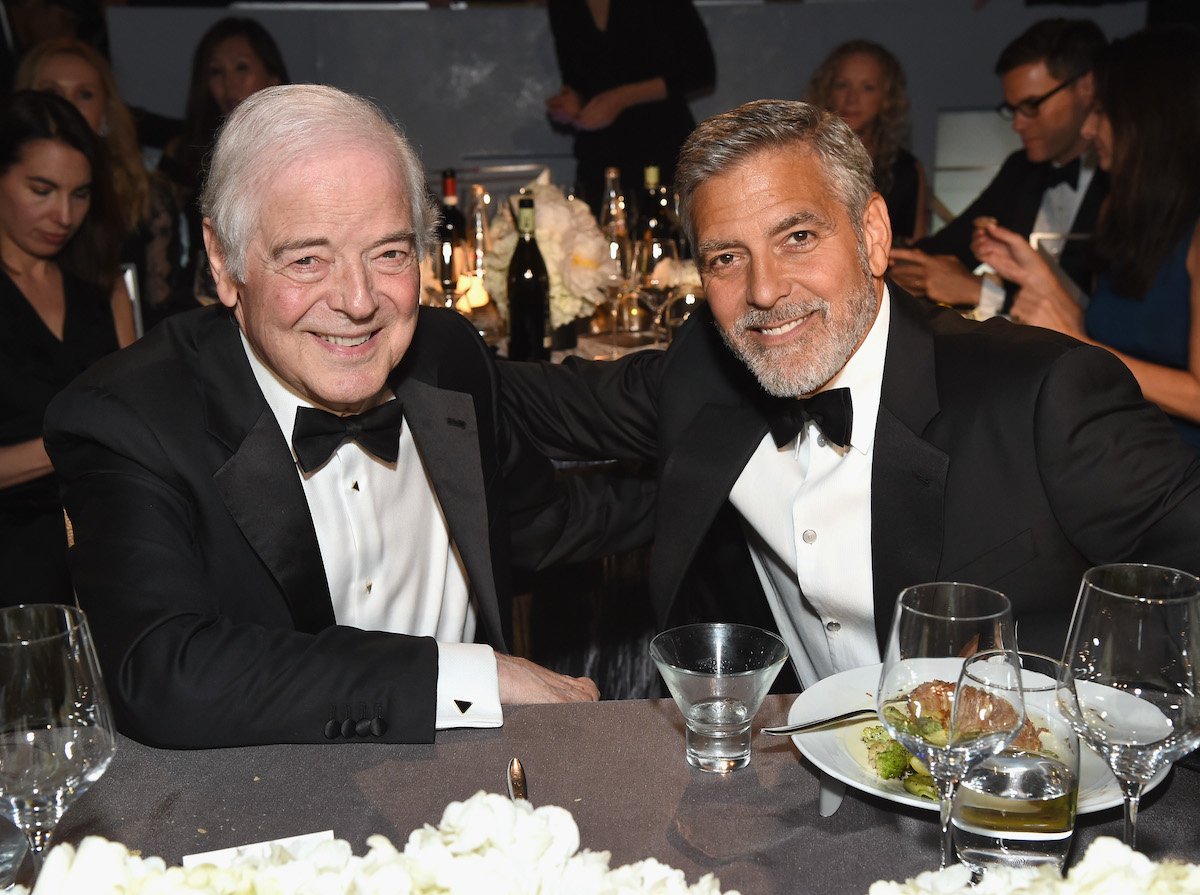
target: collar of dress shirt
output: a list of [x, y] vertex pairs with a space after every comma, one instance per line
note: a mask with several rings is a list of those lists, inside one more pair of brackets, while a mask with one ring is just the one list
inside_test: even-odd
[[850, 388], [853, 408], [853, 422], [850, 448], [864, 455], [868, 454], [873, 444], [880, 401], [886, 349], [890, 324], [890, 294], [885, 284], [877, 315], [862, 343], [843, 367], [821, 391], [843, 387]]
[[[277, 421], [291, 451], [291, 434], [294, 428], [296, 412], [299, 407], [314, 407], [314, 404], [298, 394], [259, 358], [246, 338], [244, 333], [240, 333], [241, 342], [256, 381], [266, 401]], [[391, 392], [387, 391], [387, 397], [391, 398]]]

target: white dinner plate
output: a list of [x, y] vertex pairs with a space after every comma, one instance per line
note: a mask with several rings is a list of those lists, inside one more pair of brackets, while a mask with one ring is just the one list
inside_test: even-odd
[[[880, 722], [868, 719], [862, 722], [825, 730], [793, 735], [792, 739], [799, 751], [821, 770], [853, 787], [899, 803], [932, 811], [939, 810], [936, 802], [919, 798], [907, 792], [899, 780], [882, 780], [863, 764], [866, 755], [860, 736], [863, 727]], [[836, 715], [857, 708], [874, 707], [881, 666], [877, 664], [843, 672], [821, 680], [798, 696], [790, 709], [787, 724], [795, 724]], [[1106, 762], [1085, 746], [1081, 751], [1081, 773], [1078, 814], [1090, 813], [1121, 805], [1123, 800], [1119, 786]], [[1165, 768], [1148, 783], [1145, 792], [1153, 789], [1165, 778], [1170, 768]], [[854, 750], [863, 757], [856, 759]]]

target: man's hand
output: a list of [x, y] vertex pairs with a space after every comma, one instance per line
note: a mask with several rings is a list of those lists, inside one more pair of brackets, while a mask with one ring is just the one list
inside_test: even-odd
[[915, 295], [923, 295], [935, 301], [954, 306], [974, 306], [978, 304], [980, 293], [980, 278], [971, 273], [956, 257], [948, 255], [932, 256], [918, 249], [907, 249], [893, 247], [889, 260], [889, 275], [901, 286]]
[[574, 678], [558, 674], [522, 658], [496, 653], [500, 704], [523, 704], [597, 701], [599, 697], [598, 689], [592, 680], [584, 677]]

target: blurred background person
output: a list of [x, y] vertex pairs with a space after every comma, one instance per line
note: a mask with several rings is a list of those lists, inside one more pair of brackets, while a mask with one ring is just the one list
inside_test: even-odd
[[[1008, 44], [999, 56], [994, 70], [1000, 76], [1004, 98], [996, 112], [1010, 120], [1023, 148], [1009, 156], [988, 186], [966, 209], [939, 231], [919, 241], [914, 249], [896, 248], [892, 253], [891, 277], [906, 290], [955, 307], [981, 306], [984, 316], [1006, 308], [1016, 289], [1001, 283], [997, 277], [974, 272], [980, 262], [970, 250], [976, 219], [992, 216], [1002, 225], [1026, 236], [1033, 232], [1092, 234], [1101, 202], [1107, 193], [1107, 175], [1097, 172], [1081, 127], [1092, 106], [1094, 90], [1093, 68], [1107, 41], [1101, 29], [1090, 19], [1059, 19], [1040, 20]], [[1083, 287], [1091, 274], [1084, 240], [1067, 241], [1060, 259], [1063, 268]]]
[[66, 534], [57, 482], [42, 442], [43, 415], [50, 399], [95, 360], [133, 341], [133, 321], [128, 297], [116, 274], [119, 226], [115, 224], [102, 145], [74, 106], [54, 94], [20, 90], [0, 103], [0, 567], [5, 568], [5, 603], [74, 601], [66, 567]]
[[151, 324], [168, 312], [195, 305], [189, 284], [182, 283], [178, 210], [164, 178], [146, 170], [133, 118], [122, 98], [108, 60], [90, 46], [75, 38], [63, 37], [42, 42], [24, 56], [16, 76], [15, 88], [51, 91], [73, 103], [105, 145], [113, 196], [122, 229], [121, 260], [135, 265], [145, 321]]
[[703, 23], [690, 0], [549, 0], [547, 7], [563, 87], [545, 103], [552, 121], [575, 131], [576, 190], [598, 214], [607, 166], [619, 167], [625, 197], [638, 196], [643, 185], [643, 168], [658, 165], [661, 183], [672, 184], [676, 158], [684, 140], [695, 126], [686, 96], [713, 88], [716, 77], [715, 58]]
[[923, 237], [928, 229], [925, 174], [920, 162], [904, 147], [909, 137], [908, 102], [905, 74], [899, 60], [882, 45], [868, 40], [854, 40], [838, 45], [813, 73], [806, 97], [807, 101], [838, 114], [862, 141], [873, 161], [876, 187], [886, 200], [893, 230], [893, 241], [903, 245]]
[[1193, 155], [1200, 142], [1200, 32], [1181, 26], [1143, 31], [1112, 43], [1098, 70], [1096, 107], [1084, 128], [1094, 142], [1099, 166], [1112, 174], [1112, 188], [1098, 222], [1093, 247], [1096, 278], [1086, 310], [1068, 293], [1049, 265], [1019, 233], [993, 225], [977, 233], [974, 243], [976, 254], [1021, 287], [1011, 310], [1014, 320], [1053, 329], [1112, 350], [1134, 372], [1145, 396], [1168, 413], [1186, 441], [1200, 449], [1200, 198], [1200, 169]]
[[242, 100], [265, 87], [288, 83], [289, 77], [280, 50], [268, 31], [258, 22], [250, 18], [228, 17], [217, 21], [201, 38], [194, 52], [182, 136], [167, 145], [159, 168], [173, 183], [177, 203], [184, 213], [183, 252], [189, 266], [185, 274], [189, 287], [194, 276], [197, 253], [203, 250], [201, 220], [197, 202], [204, 160], [224, 119]]

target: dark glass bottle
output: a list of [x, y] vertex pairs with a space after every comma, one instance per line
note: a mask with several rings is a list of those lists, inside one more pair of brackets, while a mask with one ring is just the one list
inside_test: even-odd
[[441, 219], [437, 236], [438, 242], [435, 266], [448, 307], [452, 307], [455, 289], [459, 275], [466, 272], [466, 221], [458, 205], [456, 172], [453, 168], [442, 171], [442, 199], [440, 207]]
[[509, 343], [508, 358], [515, 360], [548, 360], [550, 355], [549, 312], [549, 281], [547, 271], [534, 235], [535, 223], [534, 200], [523, 196], [518, 203], [518, 239], [509, 267], [507, 281], [507, 294], [509, 309]]

